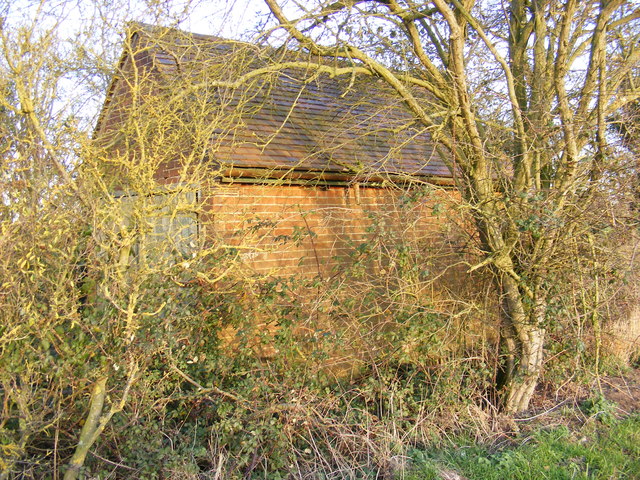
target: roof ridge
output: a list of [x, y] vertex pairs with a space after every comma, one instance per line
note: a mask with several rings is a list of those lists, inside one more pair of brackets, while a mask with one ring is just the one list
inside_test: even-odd
[[151, 24], [144, 22], [134, 20], [127, 22], [127, 31], [130, 35], [136, 33], [145, 34], [150, 37], [159, 32], [166, 34], [178, 34], [186, 38], [190, 38], [203, 40], [207, 40], [213, 42], [225, 42], [257, 46], [256, 44], [242, 40], [238, 40], [224, 37], [217, 35], [205, 34], [193, 32], [176, 27], [157, 25]]
[[[419, 126], [396, 96], [387, 97], [389, 86], [374, 77], [348, 76], [334, 78], [328, 71], [321, 74], [293, 66], [267, 76], [265, 83], [260, 81], [226, 94], [227, 102], [222, 104], [222, 109], [235, 109], [243, 94], [249, 92], [245, 99], [248, 109], [241, 114], [241, 120], [221, 132], [211, 153], [210, 161], [236, 168], [286, 168], [361, 173], [365, 171], [444, 177], [449, 176], [446, 167], [436, 154], [434, 143], [428, 130]], [[149, 75], [170, 88], [181, 88], [181, 82], [191, 82], [201, 74], [205, 75], [202, 88], [208, 88], [212, 72], [223, 75], [227, 68], [253, 68], [264, 62], [287, 59], [290, 52], [300, 61], [314, 62], [311, 54], [210, 35], [198, 34], [171, 27], [152, 25], [141, 22], [130, 22], [128, 26], [129, 40], [137, 43], [143, 53], [133, 60], [152, 68], [160, 76]], [[105, 105], [106, 111], [115, 92], [111, 86]], [[207, 69], [211, 60], [217, 65], [213, 72]]]

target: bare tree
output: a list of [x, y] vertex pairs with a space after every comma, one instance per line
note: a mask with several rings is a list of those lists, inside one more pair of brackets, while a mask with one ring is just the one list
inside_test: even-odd
[[[612, 143], [607, 128], [613, 114], [638, 98], [639, 90], [629, 79], [637, 74], [640, 9], [624, 1], [565, 2], [515, 0], [504, 2], [382, 0], [334, 2], [289, 2], [286, 6], [276, 0], [265, 0], [276, 22], [274, 30], [287, 32], [286, 46], [323, 59], [332, 58], [342, 67], [351, 66], [353, 76], [363, 71], [386, 81], [440, 147], [440, 157], [448, 165], [456, 185], [475, 222], [483, 259], [468, 270], [488, 269], [501, 296], [503, 323], [500, 330], [504, 358], [500, 380], [504, 408], [511, 413], [527, 409], [543, 366], [545, 340], [553, 319], [552, 304], [561, 284], [571, 275], [571, 262], [567, 262], [567, 244], [592, 238], [604, 224], [616, 223], [614, 191], [623, 192], [633, 177], [628, 175], [629, 159]], [[593, 223], [595, 212], [600, 223]]]
[[[197, 278], [197, 286], [213, 284], [232, 270], [236, 262], [219, 241], [203, 242], [201, 232], [206, 229], [200, 193], [211, 173], [202, 159], [214, 131], [223, 132], [233, 121], [233, 112], [221, 110], [205, 88], [182, 89], [183, 95], [198, 101], [186, 102], [175, 99], [170, 85], [148, 81], [149, 72], [130, 62], [121, 63], [116, 75], [133, 70], [116, 111], [128, 120], [111, 124], [106, 133], [91, 132], [96, 110], [90, 105], [94, 95], [103, 98], [105, 83], [115, 69], [107, 60], [114, 43], [121, 43], [122, 21], [109, 15], [128, 15], [127, 1], [117, 13], [98, 2], [81, 4], [96, 11], [71, 37], [60, 27], [75, 4], [62, 2], [58, 5], [18, 5], [0, 1], [0, 7], [9, 17], [0, 30], [0, 191], [0, 286], [0, 371], [0, 431], [3, 447], [0, 456], [0, 479], [22, 472], [26, 474], [41, 461], [30, 447], [37, 441], [53, 442], [50, 467], [58, 474], [61, 462], [67, 466], [64, 479], [78, 478], [88, 453], [114, 416], [123, 410], [152, 361], [159, 358], [173, 369], [176, 379], [186, 351], [175, 344], [191, 327], [199, 325], [189, 282]], [[134, 58], [151, 46], [131, 43], [130, 36], [124, 42], [127, 58]], [[171, 182], [158, 177], [160, 166], [173, 161]], [[224, 74], [219, 65], [206, 65], [206, 75]], [[77, 444], [57, 444], [69, 434]], [[76, 427], [81, 418], [85, 419], [82, 429]], [[164, 5], [148, 2], [162, 11]]]

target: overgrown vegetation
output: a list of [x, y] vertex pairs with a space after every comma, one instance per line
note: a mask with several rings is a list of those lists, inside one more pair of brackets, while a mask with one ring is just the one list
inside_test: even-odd
[[405, 478], [409, 480], [426, 480], [443, 478], [441, 474], [453, 471], [470, 479], [527, 479], [536, 478], [559, 479], [636, 479], [640, 471], [639, 455], [640, 425], [637, 415], [621, 420], [613, 420], [607, 425], [592, 421], [574, 432], [563, 426], [539, 430], [523, 438], [517, 438], [514, 443], [494, 449], [462, 442], [440, 450], [425, 451], [415, 450], [410, 454], [411, 466]]
[[[284, 8], [285, 2], [265, 0], [275, 20], [272, 31], [287, 34], [286, 46], [314, 56], [310, 63], [317, 66], [328, 59], [351, 65], [353, 75], [365, 73], [380, 78], [411, 111], [413, 122], [439, 142], [438, 157], [446, 164], [477, 231], [481, 257], [471, 269], [493, 276], [495, 290], [503, 298], [500, 332], [503, 363], [497, 385], [504, 409], [513, 413], [527, 409], [544, 364], [544, 346], [561, 317], [554, 312], [572, 266], [567, 258], [594, 243], [600, 247], [621, 206], [633, 203], [632, 196], [618, 203], [613, 192], [631, 192], [626, 174], [637, 169], [637, 161], [611, 139], [608, 125], [637, 99], [638, 30], [636, 7], [624, 1], [565, 2], [512, 0], [504, 2], [380, 0], [356, 2], [306, 2], [297, 10]], [[603, 282], [595, 275], [598, 293]], [[598, 312], [591, 318], [598, 324]]]
[[[91, 138], [94, 118], [87, 118], [86, 100], [104, 91], [116, 57], [110, 21], [120, 30], [128, 5], [90, 2], [95, 14], [72, 40], [62, 34], [66, 3], [15, 10], [15, 2], [0, 2], [0, 71], [0, 478], [284, 479], [289, 478], [428, 478], [443, 466], [486, 479], [522, 468], [551, 475], [618, 476], [637, 474], [638, 418], [615, 421], [607, 403], [597, 398], [582, 407], [605, 425], [601, 430], [580, 430], [602, 450], [601, 454], [564, 429], [535, 433], [527, 444], [510, 451], [468, 447], [456, 453], [427, 449], [465, 431], [470, 440], [485, 440], [500, 429], [503, 408], [522, 410], [537, 384], [561, 394], [571, 381], [591, 382], [615, 362], [606, 328], [634, 308], [635, 190], [629, 185], [638, 172], [629, 148], [617, 150], [602, 140], [609, 113], [594, 110], [578, 136], [580, 160], [573, 164], [552, 149], [572, 136], [543, 114], [514, 139], [510, 121], [492, 117], [502, 130], [485, 138], [499, 150], [481, 151], [466, 141], [455, 149], [471, 163], [458, 165], [466, 176], [472, 163], [490, 157], [489, 179], [507, 182], [475, 199], [472, 189], [457, 195], [434, 186], [396, 187], [397, 211], [369, 213], [367, 237], [353, 242], [350, 256], [330, 275], [259, 276], [248, 272], [241, 253], [255, 250], [270, 230], [268, 220], [236, 230], [233, 241], [214, 234], [205, 200], [217, 172], [204, 161], [247, 108], [257, 108], [226, 83], [253, 62], [254, 45], [213, 69], [201, 67], [183, 72], [196, 86], [183, 87], [181, 96], [161, 96], [148, 76], [134, 77], [123, 122], [110, 138]], [[555, 27], [579, 17], [584, 28], [610, 20], [636, 39], [635, 12], [603, 6], [596, 13], [564, 5]], [[465, 8], [436, 3], [433, 13], [457, 8], [455, 18], [437, 19], [437, 28], [479, 32]], [[441, 127], [462, 129], [461, 118], [481, 126], [482, 120], [457, 111], [468, 99], [445, 104]], [[169, 23], [190, 10], [164, 11], [169, 2], [149, 2], [151, 21]], [[615, 44], [622, 76], [632, 82], [634, 47]], [[535, 364], [524, 366], [522, 329], [535, 329]], [[179, 180], [170, 184], [157, 178], [170, 156]], [[438, 220], [430, 230], [416, 229], [415, 218], [426, 210]], [[521, 188], [510, 189], [511, 166], [526, 165]], [[300, 228], [276, 241], [299, 243], [314, 231]], [[592, 108], [607, 88], [590, 86], [584, 104]], [[567, 190], [543, 190], [535, 179], [552, 184], [557, 173]], [[472, 224], [479, 219], [497, 227], [489, 239]], [[496, 151], [514, 153], [523, 162], [505, 166]], [[638, 357], [631, 337], [619, 364]], [[391, 2], [373, 2], [409, 24]], [[602, 63], [605, 49], [596, 38], [592, 56]], [[592, 82], [610, 72], [601, 65], [590, 74]], [[539, 243], [553, 251], [536, 264]], [[504, 252], [510, 265], [495, 263]], [[211, 78], [222, 79], [209, 90]]]

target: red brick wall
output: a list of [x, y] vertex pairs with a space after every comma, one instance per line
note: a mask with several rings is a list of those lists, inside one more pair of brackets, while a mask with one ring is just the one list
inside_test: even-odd
[[428, 202], [415, 202], [409, 207], [403, 206], [403, 191], [382, 188], [346, 186], [318, 187], [242, 184], [221, 185], [213, 186], [205, 196], [206, 208], [211, 211], [211, 217], [204, 219], [206, 233], [227, 244], [242, 246], [241, 255], [248, 267], [258, 273], [269, 274], [306, 273], [328, 275], [352, 254], [356, 246], [375, 237], [375, 231], [385, 230], [388, 235], [401, 234], [405, 240], [427, 236], [442, 220], [432, 216], [433, 199]]

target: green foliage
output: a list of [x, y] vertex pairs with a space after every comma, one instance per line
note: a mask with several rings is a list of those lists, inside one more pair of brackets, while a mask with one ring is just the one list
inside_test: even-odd
[[[125, 283], [114, 282], [109, 258], [91, 243], [97, 239], [91, 225], [81, 225], [56, 241], [75, 246], [67, 251], [67, 263], [57, 263], [60, 257], [41, 255], [16, 263], [12, 275], [21, 275], [18, 285], [33, 293], [32, 322], [19, 327], [31, 333], [8, 343], [2, 353], [8, 367], [4, 375], [11, 415], [0, 431], [4, 462], [23, 465], [21, 474], [42, 475], [53, 467], [40, 451], [50, 451], [57, 431], [58, 464], [63, 464], [73, 451], [75, 437], [87, 409], [87, 394], [96, 371], [109, 371], [111, 404], [119, 398], [128, 379], [128, 365], [135, 360], [145, 371], [131, 387], [124, 411], [115, 415], [84, 465], [87, 475], [107, 477], [114, 468], [123, 478], [187, 478], [224, 472], [225, 478], [286, 478], [290, 476], [323, 475], [327, 478], [373, 478], [395, 472], [409, 445], [435, 442], [439, 431], [456, 432], [482, 421], [475, 416], [491, 391], [495, 365], [490, 343], [475, 316], [482, 312], [483, 300], [462, 289], [449, 269], [449, 260], [465, 258], [449, 226], [412, 240], [399, 235], [394, 215], [370, 213], [369, 238], [353, 246], [351, 258], [329, 280], [306, 276], [260, 278], [231, 270], [215, 284], [206, 280], [229, 268], [239, 255], [234, 247], [208, 251], [194, 259], [166, 260], [161, 269], [145, 264], [141, 257], [130, 264]], [[562, 336], [560, 323], [548, 346], [556, 362], [547, 366], [549, 377], [575, 367], [576, 338]], [[474, 469], [493, 468], [504, 473], [523, 460], [520, 454], [493, 454], [472, 464]], [[51, 315], [56, 285], [49, 276], [62, 277], [60, 266], [68, 267], [69, 287], [63, 293], [68, 315]], [[439, 460], [423, 459], [414, 451], [415, 478], [437, 478]], [[429, 191], [408, 195], [398, 216], [410, 222], [412, 209], [433, 200]], [[125, 309], [135, 287], [135, 331], [129, 328]], [[600, 402], [586, 409], [605, 421]], [[250, 233], [270, 226], [257, 221], [249, 226]], [[294, 235], [277, 241], [298, 243], [302, 238]], [[557, 314], [568, 312], [560, 300]], [[436, 292], [434, 278], [444, 287]]]
[[[103, 345], [98, 360], [112, 369], [113, 382], [126, 383], [126, 372], [118, 357], [123, 348], [145, 360], [144, 375], [133, 385], [126, 410], [115, 417], [94, 449], [99, 456], [88, 459], [87, 474], [106, 476], [109, 470], [100, 457], [118, 463], [120, 475], [148, 478], [210, 474], [221, 467], [227, 478], [280, 478], [326, 471], [327, 478], [370, 478], [395, 468], [391, 459], [402, 455], [408, 443], [433, 436], [432, 424], [455, 432], [469, 416], [468, 408], [478, 401], [492, 376], [486, 358], [473, 354], [463, 340], [463, 327], [433, 303], [430, 272], [437, 269], [428, 257], [419, 256], [416, 246], [399, 240], [384, 225], [388, 218], [375, 218], [371, 240], [354, 249], [353, 265], [329, 282], [307, 276], [263, 279], [230, 275], [214, 286], [194, 279], [193, 272], [214, 271], [234, 258], [235, 253], [206, 257], [186, 271], [178, 264], [145, 278], [140, 290], [145, 311], [157, 313], [140, 317], [133, 346], [109, 320], [120, 315], [111, 303], [94, 296], [81, 310], [84, 326], [80, 332], [92, 327], [90, 339]], [[64, 428], [70, 432], [86, 407], [81, 396], [64, 419]], [[83, 289], [102, 280], [85, 278]]]
[[594, 418], [606, 425], [612, 425], [615, 421], [615, 417], [616, 405], [608, 400], [601, 394], [598, 394], [593, 397], [586, 400], [581, 403], [580, 407], [584, 414]]
[[573, 434], [565, 427], [548, 430], [540, 430], [525, 439], [523, 443], [509, 446], [496, 450], [472, 444], [461, 446], [449, 446], [439, 450], [428, 451], [418, 450], [411, 452], [413, 466], [409, 475], [405, 477], [410, 479], [427, 478], [440, 478], [436, 473], [443, 469], [453, 469], [469, 479], [530, 479], [534, 478], [561, 479], [634, 479], [640, 474], [640, 417], [634, 416], [613, 422], [608, 425], [588, 425], [580, 432]]

